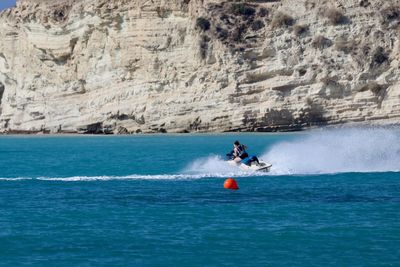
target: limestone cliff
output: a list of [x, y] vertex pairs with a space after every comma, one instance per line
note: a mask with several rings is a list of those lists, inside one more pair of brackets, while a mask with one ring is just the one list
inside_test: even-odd
[[213, 0], [60, 0], [54, 1], [20, 0], [15, 8], [3, 11], [0, 16], [0, 132], [53, 132], [108, 133], [226, 131], [267, 131], [300, 129], [308, 126], [355, 122], [400, 123], [399, 53], [400, 47], [398, 33], [400, 18], [400, 5], [399, 1], [373, 0], [342, 0], [336, 1], [290, 0], [219, 1]]

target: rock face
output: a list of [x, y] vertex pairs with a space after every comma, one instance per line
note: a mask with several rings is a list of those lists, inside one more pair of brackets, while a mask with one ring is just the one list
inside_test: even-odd
[[399, 1], [373, 0], [340, 0], [336, 1], [290, 0], [217, 1], [213, 0], [20, 0], [16, 8], [3, 11], [0, 15], [0, 132], [105, 133], [244, 131], [261, 131], [294, 130], [311, 126], [355, 122], [400, 123], [399, 41], [400, 5]]

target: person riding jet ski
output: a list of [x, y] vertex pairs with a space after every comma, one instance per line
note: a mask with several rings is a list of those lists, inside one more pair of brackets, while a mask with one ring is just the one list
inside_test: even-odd
[[239, 141], [235, 141], [234, 144], [234, 148], [231, 152], [227, 154], [228, 159], [229, 159], [235, 162], [236, 164], [243, 163], [249, 166], [250, 166], [252, 162], [257, 162], [255, 163], [259, 164], [259, 161], [257, 157], [255, 156], [249, 157], [248, 153], [246, 152], [247, 146], [246, 146], [242, 144], [241, 145]]
[[251, 171], [259, 171], [268, 172], [272, 166], [272, 165], [259, 160], [257, 156], [252, 156], [250, 157], [246, 151], [247, 147], [239, 142], [240, 141], [236, 141], [235, 140], [233, 149], [230, 153], [226, 154], [228, 162], [235, 165], [240, 167], [241, 169], [246, 171], [250, 170]]
[[241, 162], [241, 161], [249, 156], [247, 152], [246, 153], [247, 146], [246, 146], [242, 144], [241, 145], [239, 141], [235, 141], [233, 145], [233, 151], [234, 161], [237, 163]]

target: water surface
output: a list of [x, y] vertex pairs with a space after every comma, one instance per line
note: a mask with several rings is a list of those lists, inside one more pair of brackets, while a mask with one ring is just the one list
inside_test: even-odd
[[[397, 266], [400, 261], [400, 187], [399, 183], [400, 157], [400, 135], [397, 129], [351, 129], [347, 130], [321, 131], [293, 134], [269, 134], [103, 137], [45, 137], [8, 136], [0, 138], [0, 264], [6, 266], [24, 265], [51, 266], [91, 265], [102, 266], [117, 265], [158, 266]], [[271, 174], [243, 173], [225, 163], [222, 158], [237, 138], [250, 147], [249, 151], [274, 164]], [[223, 190], [223, 180], [232, 176], [239, 182], [240, 191]]]

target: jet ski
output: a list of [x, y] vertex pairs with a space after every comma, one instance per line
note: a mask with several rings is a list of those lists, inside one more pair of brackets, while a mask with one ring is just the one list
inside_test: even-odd
[[240, 169], [244, 171], [269, 172], [272, 166], [272, 164], [270, 164], [258, 159], [258, 157], [254, 156], [250, 156], [244, 159], [240, 162], [238, 163], [234, 161], [233, 151], [229, 152], [231, 153], [226, 154], [227, 158], [227, 161], [230, 165], [239, 167]]

